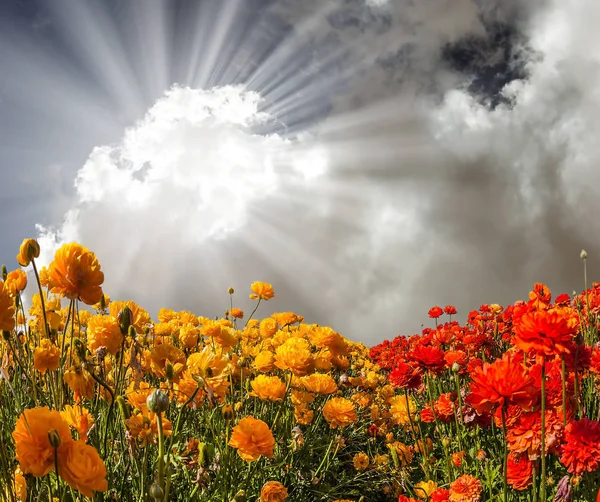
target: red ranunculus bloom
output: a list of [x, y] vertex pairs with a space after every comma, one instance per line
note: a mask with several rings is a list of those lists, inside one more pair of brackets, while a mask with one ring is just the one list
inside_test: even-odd
[[564, 444], [562, 445], [560, 461], [567, 469], [572, 474], [578, 476], [586, 472], [592, 472], [596, 470], [600, 464], [600, 422], [583, 418], [583, 419], [571, 422], [566, 426], [564, 436]]

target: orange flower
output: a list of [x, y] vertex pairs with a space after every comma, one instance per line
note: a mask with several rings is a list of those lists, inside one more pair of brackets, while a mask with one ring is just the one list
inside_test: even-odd
[[251, 416], [239, 420], [241, 421], [233, 428], [231, 438], [228, 444], [232, 447], [237, 449], [240, 457], [247, 462], [256, 461], [261, 455], [272, 459], [274, 452], [275, 440], [268, 425], [264, 422]]
[[79, 405], [74, 407], [69, 405], [66, 405], [64, 410], [60, 412], [61, 416], [69, 426], [77, 430], [79, 434], [80, 439], [87, 441], [88, 433], [94, 423], [94, 419], [87, 409]]
[[94, 395], [95, 382], [89, 373], [81, 368], [81, 366], [75, 366], [65, 372], [63, 379], [74, 393], [74, 399], [78, 404], [82, 398], [92, 399]]
[[586, 472], [592, 472], [596, 470], [600, 464], [600, 422], [583, 418], [580, 420], [571, 422], [565, 427], [564, 442], [560, 460], [570, 473], [578, 476]]
[[14, 297], [25, 289], [27, 285], [27, 276], [25, 272], [20, 269], [9, 272], [6, 279], [5, 287], [8, 288], [9, 294]]
[[24, 239], [20, 247], [19, 253], [16, 257], [19, 264], [24, 267], [28, 266], [34, 258], [38, 258], [40, 253], [40, 249], [39, 245], [35, 239], [28, 238], [30, 239]]
[[263, 485], [260, 495], [260, 502], [284, 502], [288, 497], [288, 491], [282, 483], [275, 481], [270, 481]]
[[[515, 453], [526, 453], [531, 460], [537, 459], [540, 455], [541, 451], [541, 412], [539, 409], [533, 412], [521, 413], [515, 420], [512, 426], [507, 429], [506, 439], [509, 450]], [[547, 410], [545, 421], [545, 446], [547, 452], [556, 452], [563, 429], [562, 420], [562, 414], [554, 410]]]
[[191, 349], [197, 346], [199, 338], [200, 332], [199, 328], [190, 324], [186, 324], [180, 328], [178, 337], [181, 344], [184, 348]]
[[267, 376], [261, 374], [251, 381], [251, 386], [254, 391], [250, 394], [264, 400], [273, 401], [281, 401], [284, 397], [286, 390], [286, 385], [278, 376]]
[[482, 484], [476, 477], [466, 474], [465, 474], [450, 484], [450, 489], [449, 502], [479, 502], [482, 489]]
[[99, 347], [105, 347], [110, 354], [115, 355], [121, 348], [123, 337], [117, 319], [111, 316], [97, 315], [92, 317], [88, 320], [87, 331], [87, 337], [88, 347], [93, 354]]
[[77, 243], [64, 244], [58, 249], [53, 260], [48, 269], [51, 292], [70, 299], [79, 299], [90, 306], [100, 302], [103, 292], [101, 286], [104, 280], [104, 275], [100, 269], [100, 265], [94, 253]]
[[106, 477], [107, 472], [104, 464], [98, 453], [94, 447], [86, 444], [84, 440], [78, 440], [61, 445], [59, 463], [59, 474], [71, 487], [79, 491], [84, 495], [88, 497], [94, 497], [94, 491], [106, 491], [108, 488]]
[[297, 422], [302, 425], [306, 425], [310, 424], [313, 420], [314, 416], [314, 411], [309, 408], [304, 404], [299, 404], [294, 407], [294, 417]]
[[274, 368], [275, 356], [271, 351], [260, 351], [256, 356], [253, 363], [254, 368], [263, 373], [271, 372]]
[[314, 373], [313, 374], [303, 377], [301, 381], [303, 387], [308, 391], [320, 394], [332, 394], [338, 391], [337, 384], [330, 374]]
[[17, 496], [21, 502], [26, 502], [27, 498], [27, 482], [23, 473], [21, 469], [17, 467], [14, 472], [13, 487], [14, 492]]
[[514, 343], [516, 347], [526, 353], [533, 350], [541, 357], [571, 352], [575, 337], [579, 329], [579, 321], [577, 311], [568, 307], [555, 307], [547, 310], [526, 311], [522, 312], [516, 308], [513, 317], [515, 333]]
[[267, 301], [271, 299], [275, 296], [272, 285], [264, 282], [255, 282], [251, 284], [251, 289], [254, 294], [250, 294], [250, 298], [254, 300], [259, 299]]
[[5, 285], [4, 281], [0, 281], [0, 331], [11, 331], [15, 325], [15, 307], [14, 300], [11, 298], [9, 289]]
[[314, 360], [310, 349], [310, 345], [308, 341], [302, 338], [296, 337], [287, 340], [276, 349], [276, 360], [275, 365], [282, 370], [290, 369], [295, 376], [303, 376], [313, 371], [314, 367]]
[[43, 374], [48, 370], [52, 371], [58, 369], [60, 362], [60, 349], [53, 344], [49, 339], [44, 338], [40, 342], [40, 346], [35, 348], [34, 353], [34, 366], [36, 370]]
[[527, 489], [532, 483], [532, 479], [533, 465], [526, 455], [516, 456], [512, 452], [508, 454], [507, 473], [507, 481], [510, 486], [517, 490], [522, 491]]
[[322, 412], [324, 419], [330, 424], [330, 428], [342, 427], [353, 424], [357, 421], [357, 413], [354, 404], [349, 400], [341, 397], [337, 397], [329, 400], [323, 407]]
[[369, 464], [370, 463], [369, 458], [365, 453], [361, 452], [360, 452], [353, 457], [353, 464], [356, 470], [361, 471], [363, 471], [368, 468]]
[[170, 379], [177, 382], [181, 372], [185, 369], [186, 359], [185, 354], [179, 349], [173, 345], [164, 343], [154, 347], [150, 355], [152, 368], [153, 372], [157, 375], [164, 378], [169, 373]]
[[231, 308], [230, 313], [231, 317], [239, 319], [243, 319], [244, 314], [242, 310], [234, 307], [235, 308]]
[[43, 477], [54, 469], [54, 447], [50, 444], [49, 433], [54, 430], [60, 439], [60, 446], [72, 441], [68, 424], [63, 419], [58, 411], [50, 410], [46, 407], [26, 409], [17, 420], [14, 432], [11, 434], [15, 442], [16, 457], [24, 474], [31, 474], [36, 477]]
[[263, 339], [270, 338], [276, 333], [278, 329], [278, 325], [276, 320], [272, 318], [265, 318], [260, 322], [259, 327], [260, 334]]
[[533, 385], [533, 380], [517, 356], [506, 353], [502, 358], [491, 364], [486, 363], [481, 367], [476, 367], [473, 372], [470, 387], [471, 394], [467, 398], [467, 402], [480, 413], [492, 411], [496, 408], [515, 404], [525, 408], [531, 407], [537, 395], [537, 390]]

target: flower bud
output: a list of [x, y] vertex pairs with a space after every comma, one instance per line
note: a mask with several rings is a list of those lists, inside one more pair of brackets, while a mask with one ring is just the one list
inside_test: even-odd
[[1, 268], [2, 274], [2, 280], [5, 281], [6, 281], [8, 273], [7, 270], [6, 266], [3, 264]]
[[153, 483], [150, 488], [149, 490], [149, 494], [155, 501], [163, 500], [164, 496], [164, 492], [162, 488], [156, 483]]
[[131, 415], [128, 406], [123, 397], [124, 396], [119, 396], [116, 398], [116, 402], [122, 418], [123, 422], [125, 422], [129, 419]]
[[458, 373], [460, 370], [460, 366], [458, 362], [454, 362], [451, 368], [453, 372]]
[[60, 446], [61, 442], [60, 436], [59, 435], [57, 431], [53, 429], [53, 430], [48, 431], [48, 439], [51, 446], [56, 449]]
[[587, 253], [583, 248], [580, 254], [580, 258], [583, 260], [585, 260], [587, 257]]
[[221, 410], [223, 418], [227, 421], [232, 421], [235, 415], [233, 407], [229, 404], [224, 404]]
[[235, 294], [234, 293], [234, 289], [233, 287], [229, 287], [228, 289], [228, 293], [231, 295]]
[[171, 381], [173, 380], [174, 374], [174, 370], [173, 365], [169, 362], [167, 361], [165, 369], [165, 374], [168, 380]]
[[231, 498], [231, 502], [244, 502], [246, 499], [246, 493], [244, 490], [240, 489], [236, 494], [232, 500]]
[[133, 312], [128, 308], [130, 307], [126, 306], [118, 313], [117, 318], [122, 335], [127, 335], [129, 328], [129, 326], [133, 324]]
[[443, 437], [442, 439], [442, 443], [445, 448], [449, 447], [451, 443], [451, 442], [450, 438], [446, 437]]
[[169, 398], [165, 393], [158, 389], [156, 389], [149, 395], [146, 401], [146, 404], [150, 412], [159, 413], [165, 412], [169, 406]]
[[24, 239], [20, 247], [19, 253], [17, 256], [17, 260], [21, 266], [25, 267], [29, 265], [34, 258], [38, 258], [40, 253], [40, 249], [39, 245], [35, 239]]

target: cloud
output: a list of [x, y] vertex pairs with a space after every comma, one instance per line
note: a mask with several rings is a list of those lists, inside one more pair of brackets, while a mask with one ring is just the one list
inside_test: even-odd
[[[463, 313], [487, 302], [509, 303], [525, 296], [535, 281], [545, 282], [557, 293], [582, 288], [579, 250], [586, 247], [592, 265], [599, 256], [595, 167], [600, 96], [596, 89], [599, 36], [590, 24], [600, 11], [594, 2], [437, 0], [386, 2], [309, 2], [277, 2], [273, 10], [294, 28], [288, 38], [257, 67], [262, 94], [231, 86], [202, 90], [173, 87], [116, 145], [96, 148], [77, 176], [77, 201], [58, 230], [41, 229], [47, 251], [61, 241], [79, 240], [97, 253], [107, 276], [106, 290], [112, 297], [131, 298], [153, 312], [161, 307], [186, 308], [203, 315], [220, 315], [228, 305], [226, 290], [232, 284], [241, 295], [240, 306], [247, 307], [247, 285], [257, 279], [273, 283], [277, 296], [261, 313], [291, 309], [313, 321], [330, 325], [351, 338], [369, 343], [418, 330], [431, 305], [452, 303]], [[317, 103], [328, 112], [286, 135], [280, 121], [293, 110], [308, 108]], [[284, 78], [278, 73], [299, 47], [312, 49], [297, 55], [304, 63]], [[268, 88], [269, 74], [283, 79], [281, 85]], [[298, 91], [294, 78], [307, 83]]]

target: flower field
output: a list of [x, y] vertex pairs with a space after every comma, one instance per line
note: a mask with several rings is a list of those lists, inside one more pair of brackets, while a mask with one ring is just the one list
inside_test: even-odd
[[[9, 273], [3, 266], [0, 288], [0, 501], [84, 500], [163, 501], [185, 500], [239, 502], [320, 501], [477, 502], [482, 501], [595, 502], [600, 488], [600, 404], [598, 400], [600, 284], [594, 283], [580, 294], [552, 296], [546, 285], [535, 284], [527, 299], [508, 306], [484, 305], [470, 313], [464, 326], [452, 319], [457, 310], [450, 305], [429, 310], [431, 327], [412, 337], [397, 337], [371, 348], [347, 339], [329, 327], [305, 323], [302, 316], [290, 312], [262, 314], [275, 294], [270, 283], [256, 282], [250, 286], [251, 314], [239, 309], [236, 291], [223, 292], [225, 315], [207, 318], [192, 312], [161, 309], [155, 318], [133, 301], [111, 300], [102, 289], [104, 275], [94, 253], [75, 242], [61, 247], [48, 267], [38, 268], [39, 244], [26, 238], [16, 258], [21, 267]], [[24, 307], [24, 293], [32, 306]]]

